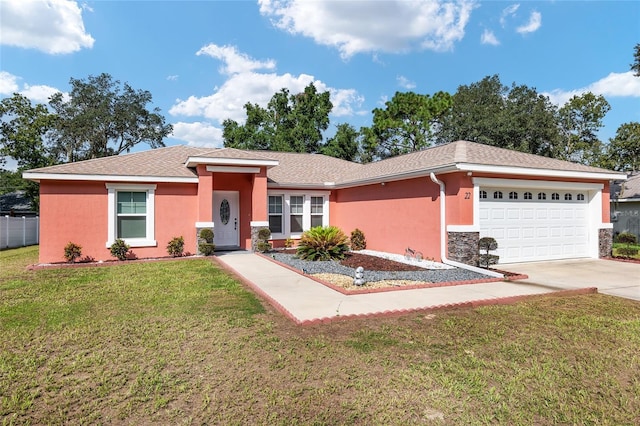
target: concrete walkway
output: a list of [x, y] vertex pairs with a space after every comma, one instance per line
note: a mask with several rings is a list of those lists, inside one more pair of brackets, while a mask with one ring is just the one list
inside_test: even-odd
[[[299, 324], [327, 321], [345, 317], [387, 314], [452, 307], [477, 306], [501, 303], [511, 303], [526, 297], [559, 292], [560, 289], [532, 283], [510, 282], [494, 282], [419, 289], [402, 290], [367, 294], [345, 295], [300, 274], [253, 253], [239, 253], [232, 252], [218, 254], [217, 259], [222, 266], [236, 274], [273, 305]], [[595, 292], [595, 290], [581, 288], [569, 293]]]

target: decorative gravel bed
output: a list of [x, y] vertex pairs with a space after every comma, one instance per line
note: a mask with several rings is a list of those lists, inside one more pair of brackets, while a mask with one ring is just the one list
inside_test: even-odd
[[[483, 279], [489, 276], [459, 268], [445, 269], [425, 269], [417, 271], [378, 271], [365, 268], [364, 275], [365, 282], [374, 282], [388, 280], [438, 283], [445, 282], [465, 281]], [[349, 267], [342, 265], [336, 261], [307, 261], [296, 258], [294, 254], [283, 253], [279, 252], [271, 252], [266, 255], [281, 263], [285, 264], [306, 274], [314, 275], [317, 274], [334, 274], [345, 275], [351, 277], [355, 277], [355, 268]]]

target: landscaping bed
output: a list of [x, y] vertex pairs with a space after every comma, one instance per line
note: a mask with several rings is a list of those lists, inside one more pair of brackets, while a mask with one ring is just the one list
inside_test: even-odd
[[[459, 268], [431, 269], [371, 255], [351, 252], [342, 261], [308, 261], [297, 258], [293, 250], [269, 252], [268, 257], [293, 269], [297, 270], [337, 289], [342, 289], [348, 292], [366, 292], [373, 289], [385, 289], [390, 290], [404, 288], [412, 288], [437, 286], [484, 281], [492, 278], [487, 275]], [[364, 267], [364, 273], [365, 285], [357, 286], [352, 283], [358, 266]]]

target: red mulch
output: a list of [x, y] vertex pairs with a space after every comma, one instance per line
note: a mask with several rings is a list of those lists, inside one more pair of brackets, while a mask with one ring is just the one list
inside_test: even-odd
[[424, 271], [424, 268], [406, 264], [382, 258], [358, 253], [349, 253], [345, 259], [339, 262], [341, 265], [353, 268], [362, 267], [366, 270], [385, 271]]

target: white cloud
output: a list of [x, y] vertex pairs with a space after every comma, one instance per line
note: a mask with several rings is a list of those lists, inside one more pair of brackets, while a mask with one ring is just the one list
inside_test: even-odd
[[49, 86], [43, 85], [35, 85], [31, 86], [26, 83], [20, 93], [27, 97], [33, 102], [38, 103], [45, 104], [49, 102], [49, 97], [60, 91], [55, 88]]
[[[288, 73], [283, 74], [254, 72], [260, 68], [275, 69], [275, 62], [269, 61], [256, 61], [241, 53], [234, 47], [219, 48], [214, 45], [207, 45], [207, 55], [218, 58], [223, 61], [221, 72], [230, 74], [225, 82], [210, 95], [201, 97], [191, 96], [185, 100], [178, 99], [174, 105], [168, 110], [171, 115], [178, 116], [203, 117], [221, 124], [227, 118], [240, 122], [244, 122], [246, 115], [244, 108], [245, 103], [257, 104], [265, 108], [272, 96], [284, 88], [288, 89], [290, 93], [298, 93], [303, 91], [312, 81], [319, 92], [329, 91], [333, 105], [332, 115], [337, 116], [351, 115], [358, 112], [354, 110], [362, 104], [363, 98], [353, 89], [340, 89], [328, 87], [326, 84], [310, 75], [302, 74], [295, 76]], [[197, 53], [202, 54], [203, 48]]]
[[485, 29], [481, 37], [481, 43], [484, 44], [489, 44], [495, 46], [499, 45], [501, 43], [500, 42], [495, 35], [492, 30]]
[[275, 26], [292, 34], [300, 34], [313, 39], [316, 43], [337, 48], [343, 58], [347, 59], [358, 53], [373, 53], [380, 52], [401, 53], [413, 50], [429, 49], [436, 51], [450, 51], [456, 43], [464, 37], [464, 29], [470, 18], [471, 12], [476, 6], [475, 1], [465, 0], [455, 2], [426, 0], [405, 1], [401, 0], [388, 1], [282, 0], [259, 0], [261, 14], [270, 18]]
[[200, 49], [195, 55], [206, 55], [220, 60], [225, 64], [220, 69], [220, 73], [229, 75], [239, 73], [249, 72], [257, 70], [275, 70], [275, 60], [260, 61], [254, 60], [245, 54], [238, 52], [236, 46], [218, 46], [212, 43]]
[[561, 105], [565, 104], [570, 98], [589, 92], [606, 97], [640, 97], [640, 78], [634, 77], [633, 72], [629, 71], [624, 73], [611, 73], [607, 76], [583, 88], [566, 91], [561, 89], [557, 89], [542, 94], [549, 97], [554, 104]]
[[18, 91], [17, 77], [16, 76], [5, 71], [0, 71], [0, 95], [9, 95], [9, 96]]
[[46, 1], [34, 0], [2, 0], [2, 13], [0, 13], [0, 38], [1, 44], [26, 48], [34, 48], [50, 54], [64, 54], [78, 51], [83, 48], [92, 48], [94, 41], [93, 37], [85, 31], [82, 15], [82, 10], [75, 1], [63, 0], [50, 0]]
[[195, 122], [191, 123], [179, 122], [173, 124], [173, 131], [172, 138], [188, 142], [189, 145], [194, 146], [218, 148], [223, 146], [223, 130], [205, 122]]
[[171, 81], [177, 81], [179, 77], [179, 75], [170, 75], [166, 77], [166, 80]]
[[524, 25], [517, 28], [516, 31], [521, 34], [525, 34], [534, 32], [538, 30], [542, 24], [542, 20], [541, 13], [537, 12], [538, 11], [533, 11], [530, 16], [528, 23]]
[[520, 4], [513, 4], [503, 9], [500, 19], [500, 22], [503, 27], [506, 25], [507, 18], [510, 18], [514, 16], [519, 8]]
[[416, 87], [416, 83], [410, 80], [403, 76], [398, 76], [396, 80], [397, 80], [398, 85], [406, 89], [412, 89]]

